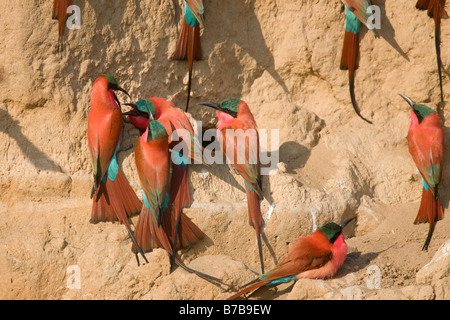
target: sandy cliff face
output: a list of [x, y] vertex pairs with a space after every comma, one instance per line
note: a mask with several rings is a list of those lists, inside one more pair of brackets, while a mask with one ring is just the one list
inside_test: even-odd
[[[196, 103], [238, 97], [249, 104], [260, 129], [279, 131], [279, 144], [272, 149], [279, 156], [278, 173], [263, 178], [266, 243], [264, 247], [266, 270], [282, 258], [296, 237], [310, 234], [313, 228], [329, 221], [340, 221], [357, 213], [360, 217], [357, 224], [351, 224], [346, 231], [351, 249], [347, 265], [325, 292], [293, 290], [279, 298], [361, 298], [383, 296], [364, 287], [367, 265], [376, 264], [382, 269], [384, 297], [429, 298], [448, 298], [448, 275], [434, 281], [415, 282], [415, 272], [428, 262], [449, 236], [449, 217], [438, 223], [429, 253], [420, 251], [428, 226], [412, 226], [421, 194], [420, 178], [408, 153], [406, 137], [410, 119], [408, 106], [397, 94], [402, 93], [437, 110], [443, 118], [446, 140], [450, 142], [446, 122], [448, 107], [438, 104], [439, 92], [434, 45], [434, 23], [425, 13], [415, 9], [411, 1], [373, 1], [380, 9], [381, 27], [378, 40], [363, 26], [361, 34], [359, 68], [356, 73], [356, 96], [362, 115], [374, 122], [371, 126], [356, 116], [350, 102], [347, 71], [338, 70], [344, 32], [344, 8], [339, 0], [272, 1], [266, 0], [204, 1], [206, 28], [202, 32], [203, 60], [194, 63], [190, 116], [208, 128], [213, 126], [216, 115]], [[169, 275], [167, 254], [159, 250], [149, 255], [151, 263], [137, 268], [124, 227], [117, 224], [89, 224], [92, 180], [86, 133], [90, 89], [96, 77], [103, 73], [111, 73], [135, 100], [153, 96], [165, 97], [184, 108], [187, 79], [187, 63], [169, 59], [177, 41], [182, 11], [177, 1], [75, 1], [81, 11], [81, 29], [65, 31], [65, 52], [57, 53], [57, 23], [50, 19], [51, 1], [2, 1], [0, 6], [0, 144], [0, 297], [18, 299], [162, 298], [169, 299], [223, 298], [227, 295], [179, 270]], [[245, 194], [241, 180], [225, 165], [205, 166], [193, 165], [190, 171], [192, 206], [185, 211], [208, 235], [203, 242], [182, 253], [184, 259], [237, 285], [253, 279], [258, 271], [258, 257], [253, 229], [248, 224]], [[119, 163], [134, 189], [140, 194], [133, 153], [131, 149], [118, 154]], [[442, 59], [445, 71], [450, 63], [449, 24], [444, 20], [442, 26]], [[81, 269], [81, 289], [68, 289], [66, 285], [70, 275], [66, 271], [73, 264]], [[441, 189], [442, 205], [448, 208], [450, 171], [445, 169]], [[123, 133], [123, 145], [134, 144], [138, 131], [127, 123]], [[448, 74], [444, 71], [444, 94], [449, 88]]]

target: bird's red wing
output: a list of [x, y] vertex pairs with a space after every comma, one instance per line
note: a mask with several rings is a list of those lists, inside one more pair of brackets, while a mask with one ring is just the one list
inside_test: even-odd
[[316, 232], [313, 236], [298, 238], [296, 242], [291, 247], [288, 253], [276, 267], [266, 273], [266, 274], [262, 280], [269, 281], [292, 275], [296, 275], [305, 271], [321, 267], [332, 259], [331, 245], [327, 237], [321, 233]]
[[[244, 121], [240, 121], [238, 118], [233, 121], [232, 127], [227, 129], [222, 130], [222, 138], [224, 138], [221, 144], [224, 148], [228, 160], [231, 164], [242, 177], [251, 189], [255, 190], [260, 198], [262, 198], [260, 171], [259, 152], [259, 135], [257, 130], [246, 125]], [[233, 131], [228, 131], [230, 129]]]
[[[444, 137], [442, 128], [435, 126], [428, 126], [420, 125], [408, 134], [408, 144], [411, 155], [417, 167], [428, 186], [434, 188], [440, 181], [442, 173], [442, 166], [444, 158]], [[421, 124], [425, 124], [434, 119], [429, 117], [438, 117], [437, 113], [436, 115], [430, 115]]]

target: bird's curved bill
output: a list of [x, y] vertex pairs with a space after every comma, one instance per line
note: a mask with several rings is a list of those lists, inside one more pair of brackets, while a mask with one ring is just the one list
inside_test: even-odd
[[222, 112], [226, 113], [230, 115], [235, 118], [237, 117], [238, 113], [231, 110], [222, 108], [221, 108], [220, 104], [216, 103], [206, 102], [201, 102], [203, 103], [199, 103], [199, 105], [202, 105], [210, 107], [219, 111]]
[[406, 96], [401, 94], [398, 94], [406, 101], [407, 101], [411, 108], [414, 108], [415, 102], [413, 100]]
[[357, 218], [357, 216], [353, 216], [355, 217], [352, 217], [348, 219], [341, 223], [340, 227], [343, 228], [350, 222], [355, 219]]
[[114, 99], [117, 103], [119, 106], [120, 108], [121, 106], [121, 104], [115, 93], [113, 93]]
[[121, 114], [135, 117], [142, 117], [149, 118], [149, 117], [148, 113], [140, 111], [137, 105], [132, 103], [124, 103], [124, 105], [131, 106], [132, 108], [132, 109], [126, 112], [124, 112]]
[[127, 91], [120, 87], [117, 87], [117, 89], [115, 89], [124, 93], [130, 98], [131, 98], [131, 97]]
[[208, 102], [202, 102], [198, 104], [201, 105], [202, 105], [210, 107], [217, 110], [220, 110], [220, 104], [216, 103]]

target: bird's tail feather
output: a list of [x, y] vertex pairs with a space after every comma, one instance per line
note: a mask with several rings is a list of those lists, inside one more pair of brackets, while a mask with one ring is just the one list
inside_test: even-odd
[[437, 221], [443, 218], [443, 211], [441, 206], [436, 196], [432, 193], [431, 189], [427, 189], [423, 188], [422, 198], [418, 213], [414, 222], [414, 224], [417, 224], [429, 222], [429, 231], [425, 242], [422, 249], [426, 251], [431, 240], [434, 230], [435, 225]]
[[351, 31], [346, 31], [345, 33], [343, 47], [340, 64], [340, 70], [348, 70], [349, 80], [349, 85], [350, 95], [352, 103], [354, 110], [359, 117], [368, 123], [372, 123], [372, 122], [364, 118], [360, 113], [356, 100], [354, 91], [354, 87], [355, 71], [358, 67], [359, 49], [359, 34]]
[[259, 281], [255, 283], [254, 284], [247, 287], [235, 294], [227, 298], [227, 300], [233, 300], [245, 294], [255, 290], [261, 287], [267, 283], [264, 281]]
[[193, 63], [194, 59], [198, 60], [202, 59], [202, 53], [200, 35], [200, 24], [198, 24], [194, 27], [188, 24], [184, 17], [182, 24], [181, 29], [178, 40], [176, 45], [176, 49], [173, 55], [173, 59], [180, 60], [188, 60], [188, 69], [189, 73], [188, 84], [187, 100], [185, 112], [189, 111], [188, 110], [190, 95]]
[[[173, 215], [163, 214], [161, 224], [158, 226], [149, 209], [144, 206], [143, 206], [136, 226], [134, 235], [138, 245], [141, 247], [144, 252], [149, 252], [156, 248], [162, 248], [169, 252], [170, 255], [173, 255], [173, 248], [175, 224], [175, 219]], [[204, 238], [205, 234], [181, 211], [180, 224], [178, 229], [178, 233], [176, 250], [187, 247]], [[136, 248], [133, 244], [132, 251], [136, 253]]]
[[441, 18], [448, 18], [448, 15], [445, 9], [445, 1], [439, 0], [418, 0], [416, 4], [416, 8], [422, 10], [427, 10], [428, 17], [434, 18], [435, 24], [435, 44], [437, 60], [439, 81], [440, 87], [440, 93], [441, 101], [443, 101], [442, 74], [442, 64], [440, 50], [440, 41], [441, 37], [440, 33]]
[[194, 59], [198, 60], [202, 59], [202, 53], [200, 35], [200, 25], [198, 24], [194, 27], [190, 26], [186, 21], [186, 19], [183, 19], [180, 32], [179, 37], [177, 41], [176, 48], [172, 58], [176, 60], [189, 60], [193, 61]]
[[66, 26], [66, 22], [68, 17], [67, 8], [72, 5], [73, 5], [73, 0], [54, 0], [53, 2], [52, 15], [52, 19], [57, 20], [58, 20], [59, 45], [58, 50], [61, 49], [61, 52], [63, 49], [63, 39], [64, 31]]
[[[193, 269], [188, 267], [177, 257], [177, 253], [172, 250], [172, 244], [166, 231], [163, 224], [158, 226], [149, 209], [144, 205], [142, 208], [135, 231], [135, 237], [137, 245], [145, 252], [153, 251], [153, 248], [163, 248], [173, 257], [174, 263], [187, 271], [195, 274], [201, 278], [217, 286], [222, 288], [222, 285], [227, 285], [219, 279]], [[182, 227], [185, 223], [185, 219], [190, 220], [182, 214], [181, 225]], [[132, 251], [137, 254], [138, 251], [134, 243], [132, 246]]]
[[141, 207], [141, 203], [120, 169], [119, 169], [114, 180], [107, 178], [105, 182], [100, 182], [98, 189], [94, 196], [90, 223], [96, 223], [100, 221], [118, 221], [125, 225], [135, 248], [135, 252], [139, 252], [143, 256], [144, 260], [148, 262], [142, 250], [136, 240], [131, 229], [128, 217], [139, 212]]
[[442, 66], [440, 46], [441, 40], [441, 26], [440, 28], [442, 16], [446, 15], [446, 13], [444, 8], [441, 10], [439, 1], [435, 1], [435, 5], [434, 3], [432, 10], [433, 10], [433, 15], [435, 23], [435, 46], [437, 63], [439, 80], [441, 101], [444, 101], [443, 95], [442, 74]]
[[201, 278], [222, 289], [224, 289], [223, 286], [227, 287], [227, 289], [230, 289], [230, 285], [229, 285], [225, 283], [220, 279], [209, 275], [186, 266], [178, 257], [175, 257], [174, 260], [176, 264], [185, 270], [196, 275]]
[[264, 262], [262, 248], [261, 236], [261, 232], [264, 222], [261, 212], [258, 194], [254, 190], [250, 190], [246, 184], [247, 201], [249, 217], [249, 224], [255, 228], [258, 243], [258, 247], [260, 259], [262, 274], [264, 274]]
[[[153, 239], [151, 235], [150, 221], [153, 217], [149, 209], [147, 209], [143, 204], [134, 232], [134, 236], [139, 247], [145, 252], [151, 252], [154, 246], [153, 243]], [[137, 253], [137, 248], [133, 243], [132, 250], [135, 253]]]
[[172, 167], [173, 172], [172, 173], [170, 194], [171, 204], [169, 207], [170, 211], [170, 215], [166, 215], [164, 223], [172, 244], [178, 249], [189, 246], [204, 238], [204, 233], [199, 229], [197, 225], [190, 220], [183, 212], [183, 207], [190, 205], [189, 183], [188, 176], [188, 166], [175, 164]]
[[105, 182], [100, 182], [98, 189], [93, 198], [93, 204], [90, 222], [95, 223], [101, 221], [115, 221], [119, 220], [119, 222], [129, 227], [128, 217], [139, 212], [141, 207], [141, 203], [120, 169], [119, 169], [114, 180], [107, 178]]

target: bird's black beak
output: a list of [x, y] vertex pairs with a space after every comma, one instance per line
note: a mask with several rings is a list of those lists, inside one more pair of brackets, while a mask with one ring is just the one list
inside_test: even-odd
[[114, 89], [120, 91], [124, 93], [131, 99], [131, 97], [127, 91], [120, 87], [116, 87], [118, 88]]
[[198, 104], [201, 105], [202, 105], [210, 107], [217, 110], [221, 111], [220, 109], [220, 105], [217, 103], [206, 102], [202, 102]]
[[132, 103], [126, 103], [123, 105], [131, 106], [132, 108], [132, 109], [126, 112], [121, 113], [124, 115], [126, 115], [136, 117], [140, 117], [149, 118], [149, 115], [146, 113], [139, 110], [137, 105]]
[[224, 109], [220, 107], [220, 104], [216, 103], [206, 102], [202, 102], [198, 104], [210, 107], [217, 110], [228, 114], [235, 118], [237, 117], [237, 112], [232, 111], [227, 109]]
[[352, 217], [346, 220], [342, 223], [341, 223], [340, 227], [343, 229], [348, 223], [357, 218], [357, 216], [353, 216], [355, 217]]
[[131, 98], [131, 97], [128, 93], [127, 91], [122, 88], [118, 86], [113, 87], [109, 88], [113, 90], [113, 92], [115, 101], [118, 103], [119, 107], [121, 107], [121, 104], [115, 92], [117, 89], [117, 91], [121, 91], [123, 92]]
[[414, 108], [415, 102], [408, 97], [404, 95], [400, 94], [399, 95], [406, 101], [407, 101], [411, 108], [414, 110]]

